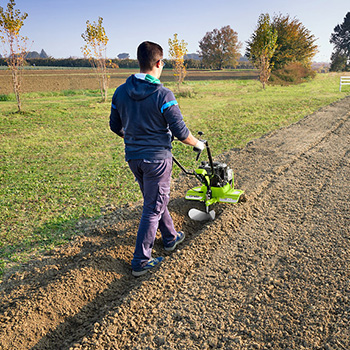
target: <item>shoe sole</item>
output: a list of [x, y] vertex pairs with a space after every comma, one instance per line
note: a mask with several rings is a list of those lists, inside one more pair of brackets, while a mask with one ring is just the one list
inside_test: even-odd
[[150, 270], [152, 269], [147, 269], [140, 271], [136, 271], [132, 270], [132, 275], [136, 277], [137, 277], [141, 276], [145, 274]]
[[164, 247], [165, 251], [171, 251], [175, 250], [176, 246], [184, 241], [185, 237], [185, 234], [183, 234], [183, 236], [179, 241], [175, 242], [174, 246], [170, 247]]

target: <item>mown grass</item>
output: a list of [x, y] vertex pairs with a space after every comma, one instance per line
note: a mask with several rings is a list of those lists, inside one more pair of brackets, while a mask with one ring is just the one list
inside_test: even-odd
[[[10, 95], [0, 98], [0, 125], [1, 139], [0, 162], [0, 271], [26, 260], [32, 254], [64, 243], [77, 233], [77, 222], [83, 218], [95, 218], [101, 215], [101, 209], [109, 205], [120, 206], [140, 199], [140, 194], [124, 159], [123, 141], [109, 130], [109, 103], [99, 103], [99, 92], [91, 90], [75, 91], [32, 93], [23, 96], [24, 113], [17, 114], [15, 103]], [[177, 98], [186, 122], [193, 133], [201, 130], [209, 140], [214, 156], [235, 147], [242, 147], [249, 141], [275, 129], [285, 126], [350, 93], [350, 89], [345, 89], [341, 94], [338, 90], [339, 75], [318, 75], [315, 80], [296, 86], [283, 87], [269, 86], [264, 92], [259, 82], [250, 80], [203, 81], [186, 83]], [[187, 167], [195, 166], [193, 151], [180, 143], [174, 143], [174, 154]], [[175, 89], [175, 84], [165, 83], [168, 87]], [[174, 177], [180, 171], [174, 167]]]

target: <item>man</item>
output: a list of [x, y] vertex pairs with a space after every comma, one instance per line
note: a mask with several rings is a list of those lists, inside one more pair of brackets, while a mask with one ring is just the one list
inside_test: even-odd
[[163, 60], [163, 50], [161, 46], [155, 43], [145, 41], [138, 46], [137, 57], [141, 73], [130, 76], [125, 83], [117, 88], [112, 99], [112, 105], [110, 117], [110, 129], [124, 139], [125, 149], [125, 158], [139, 185], [144, 198], [142, 215], [138, 229], [135, 250], [131, 264], [133, 276], [141, 276], [151, 269], [159, 265], [163, 258], [152, 258], [151, 255], [157, 230], [160, 229], [165, 251], [171, 251], [184, 240], [185, 236], [184, 232], [176, 232], [167, 207], [169, 200], [172, 163], [171, 143], [174, 137], [200, 151], [204, 149], [205, 145], [191, 134], [184, 122], [183, 118], [173, 93], [162, 85], [159, 80], [164, 65]]

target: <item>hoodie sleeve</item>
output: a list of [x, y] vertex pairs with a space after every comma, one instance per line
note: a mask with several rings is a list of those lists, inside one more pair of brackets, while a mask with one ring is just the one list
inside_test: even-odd
[[173, 93], [169, 89], [169, 91], [166, 95], [161, 108], [161, 112], [165, 118], [173, 135], [181, 141], [185, 140], [189, 136], [190, 132], [185, 123], [179, 107], [177, 102]]
[[121, 137], [124, 137], [124, 130], [122, 124], [121, 118], [117, 109], [117, 107], [115, 104], [115, 100], [113, 97], [112, 102], [110, 117], [110, 123], [109, 121], [110, 128], [111, 130]]

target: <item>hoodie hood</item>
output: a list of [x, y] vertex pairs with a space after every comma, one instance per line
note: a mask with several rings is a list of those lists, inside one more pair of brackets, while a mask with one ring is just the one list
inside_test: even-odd
[[131, 99], [138, 101], [142, 100], [146, 98], [157, 91], [162, 87], [162, 84], [158, 84], [152, 83], [146, 80], [142, 80], [137, 78], [133, 75], [131, 75], [126, 81], [126, 91], [128, 95], [129, 95]]

